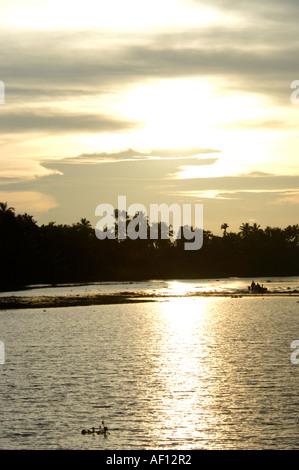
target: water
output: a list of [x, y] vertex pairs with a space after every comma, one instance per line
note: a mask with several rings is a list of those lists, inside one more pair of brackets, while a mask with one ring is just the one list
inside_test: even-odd
[[[166, 294], [195, 292], [197, 287], [218, 282], [220, 290], [228, 287], [221, 281], [175, 281], [168, 283], [110, 284], [106, 287], [116, 292], [127, 288], [143, 291], [151, 289], [163, 295], [157, 302], [79, 307], [0, 311], [1, 339], [5, 344], [5, 364], [0, 366], [0, 449], [98, 449], [121, 450], [159, 449], [299, 449], [299, 366], [291, 363], [291, 342], [299, 338], [299, 297], [171, 297]], [[81, 429], [99, 425], [103, 419], [109, 428], [110, 435], [81, 435]], [[298, 278], [276, 280], [283, 290], [298, 285]], [[64, 286], [66, 290], [80, 291], [96, 288], [89, 286]], [[241, 283], [246, 284], [247, 280], [230, 280], [237, 292]], [[59, 288], [41, 287], [35, 291], [46, 289], [54, 294]]]
[[[97, 282], [86, 284], [64, 284], [56, 286], [50, 285], [41, 285], [29, 286], [24, 290], [5, 292], [0, 292], [0, 297], [13, 296], [19, 296], [28, 297], [32, 296], [81, 295], [92, 295], [100, 293], [107, 294], [115, 294], [127, 292], [137, 293], [138, 292], [156, 296], [187, 295], [194, 295], [202, 293], [234, 293], [236, 294], [248, 291], [248, 286], [252, 283], [252, 278], [226, 278], [224, 279], [177, 280], [162, 281], [158, 280], [153, 280], [145, 282]], [[255, 279], [255, 281], [268, 288], [268, 290], [274, 293], [285, 293], [296, 290], [299, 292], [299, 276], [295, 277], [268, 277]]]

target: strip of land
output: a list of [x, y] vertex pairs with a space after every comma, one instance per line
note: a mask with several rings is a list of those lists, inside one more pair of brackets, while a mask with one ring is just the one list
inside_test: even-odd
[[299, 291], [290, 291], [288, 292], [277, 292], [255, 293], [246, 292], [242, 293], [222, 292], [204, 292], [187, 295], [166, 294], [162, 295], [157, 295], [134, 292], [128, 292], [113, 294], [79, 295], [73, 296], [68, 295], [62, 296], [35, 296], [27, 297], [9, 296], [0, 298], [0, 310], [27, 309], [39, 308], [41, 309], [50, 308], [100, 305], [119, 304], [142, 302], [147, 302], [166, 301], [175, 298], [190, 297], [228, 297], [232, 298], [251, 297], [299, 297]]

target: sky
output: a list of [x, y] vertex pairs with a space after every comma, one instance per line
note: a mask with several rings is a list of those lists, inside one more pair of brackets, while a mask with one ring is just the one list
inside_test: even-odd
[[258, 0], [108, 0], [71, 0], [0, 0], [0, 79], [5, 85], [5, 102], [0, 105], [0, 200], [15, 208], [16, 213], [30, 213], [40, 225], [50, 222], [72, 224], [85, 217], [96, 225], [95, 209], [99, 204], [108, 203], [117, 208], [118, 195], [126, 195], [128, 204], [139, 203], [147, 207], [153, 203], [203, 204], [205, 230], [221, 234], [221, 223], [228, 223], [230, 231], [237, 231], [243, 222], [282, 228], [299, 222], [299, 139], [298, 135], [299, 105], [291, 101], [292, 82], [299, 79], [298, 61], [299, 41], [297, 22], [299, 11], [299, 1]]

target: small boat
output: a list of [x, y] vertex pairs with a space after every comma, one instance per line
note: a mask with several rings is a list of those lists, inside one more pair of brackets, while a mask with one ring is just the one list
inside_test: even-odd
[[98, 429], [98, 430], [94, 427], [91, 428], [93, 429], [83, 429], [81, 432], [81, 434], [85, 435], [86, 434], [91, 434], [93, 435], [98, 434], [98, 435], [102, 434], [106, 437], [109, 433], [110, 435], [107, 425], [106, 427], [104, 421], [102, 421], [103, 427], [103, 429], [101, 425], [100, 425]]
[[263, 293], [267, 292], [268, 289], [262, 285], [258, 284], [260, 283], [255, 283], [253, 280], [250, 286], [248, 286], [248, 288], [249, 292], [254, 293]]

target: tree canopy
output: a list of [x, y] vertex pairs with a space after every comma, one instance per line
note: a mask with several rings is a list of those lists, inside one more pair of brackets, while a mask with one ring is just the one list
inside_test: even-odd
[[[271, 227], [262, 228], [257, 224], [241, 223], [238, 233], [228, 231], [228, 223], [218, 224], [223, 231], [223, 236], [214, 235], [211, 231], [203, 231], [203, 247], [196, 251], [184, 251], [184, 239], [164, 238], [165, 228], [160, 222], [157, 227], [158, 238], [152, 240], [149, 236], [145, 239], [109, 239], [99, 240], [90, 222], [85, 217], [73, 225], [57, 224], [53, 222], [39, 226], [32, 216], [26, 213], [17, 215], [14, 209], [6, 203], [0, 203], [0, 290], [17, 289], [26, 285], [44, 283], [55, 284], [59, 283], [134, 280], [157, 279], [186, 279], [228, 277], [286, 276], [299, 275], [299, 225], [290, 225], [285, 228]], [[125, 219], [127, 224], [135, 218], [126, 214]], [[147, 220], [148, 231], [150, 235], [150, 228]]]

